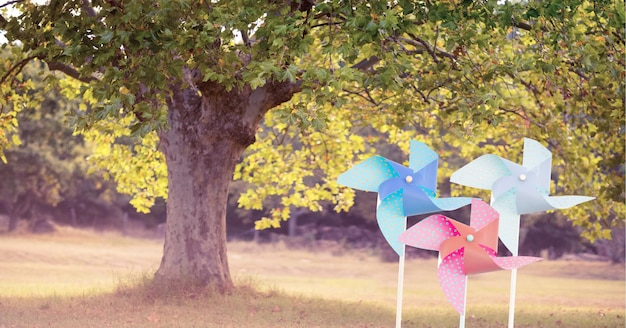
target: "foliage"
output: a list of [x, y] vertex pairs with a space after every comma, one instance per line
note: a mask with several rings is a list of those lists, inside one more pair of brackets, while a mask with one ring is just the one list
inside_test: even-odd
[[20, 77], [24, 83], [32, 86], [35, 91], [30, 101], [22, 103], [23, 107], [15, 114], [20, 123], [19, 127], [14, 125], [15, 132], [12, 136], [14, 146], [4, 151], [7, 163], [0, 165], [0, 179], [4, 182], [0, 186], [0, 193], [14, 225], [19, 216], [28, 215], [35, 206], [55, 206], [64, 200], [76, 196], [81, 174], [86, 170], [84, 157], [87, 151], [81, 138], [73, 137], [72, 131], [64, 122], [64, 109], [78, 104], [64, 100], [54, 86], [44, 85], [42, 79], [35, 74], [43, 68], [32, 65], [25, 68]]
[[[399, 48], [379, 55], [387, 57], [379, 75], [367, 77], [364, 81], [366, 92], [361, 92], [338, 108], [329, 104], [307, 106], [308, 112], [327, 114], [328, 128], [316, 129], [307, 117], [295, 106], [270, 113], [265, 122], [272, 129], [259, 134], [261, 141], [251, 147], [253, 154], [245, 158], [240, 167], [243, 178], [258, 185], [239, 200], [243, 206], [257, 208], [271, 195], [283, 195], [290, 191], [307, 190], [308, 195], [319, 195], [336, 187], [334, 176], [375, 151], [366, 146], [380, 141], [379, 134], [363, 128], [370, 127], [383, 134], [383, 142], [400, 145], [407, 154], [409, 139], [416, 138], [438, 150], [443, 163], [439, 183], [447, 183], [446, 177], [462, 165], [485, 153], [495, 153], [514, 161], [521, 161], [522, 137], [536, 138], [553, 152], [554, 194], [579, 194], [597, 196], [597, 201], [567, 210], [566, 214], [587, 238], [610, 238], [610, 227], [623, 224], [622, 218], [626, 215], [624, 203], [624, 52], [623, 7], [615, 3], [580, 3], [571, 5], [555, 2], [550, 4], [531, 3], [526, 7], [518, 4], [500, 8], [503, 16], [487, 22], [468, 8], [439, 8], [447, 20], [422, 25], [414, 32], [442, 49], [440, 57], [429, 53], [412, 59]], [[340, 188], [340, 193], [322, 199], [335, 202], [338, 210], [352, 202], [352, 191]], [[325, 183], [303, 179], [316, 173], [331, 157], [341, 168], [326, 169]], [[275, 225], [287, 216], [288, 207], [275, 207], [271, 220], [260, 226]], [[512, 27], [501, 21], [507, 15], [515, 22], [537, 18], [533, 26]], [[331, 155], [319, 164], [310, 161], [320, 149], [315, 143], [324, 145]], [[488, 193], [475, 190], [454, 188], [453, 195], [478, 195], [488, 200]], [[411, 76], [398, 81], [398, 74], [385, 74], [385, 70], [396, 65], [396, 72], [411, 72]], [[354, 95], [359, 86], [350, 87], [343, 83], [344, 96]], [[319, 197], [306, 205], [313, 210], [319, 209]], [[386, 90], [368, 88], [368, 82], [387, 86]], [[281, 115], [287, 123], [276, 124], [273, 117]], [[278, 172], [285, 181], [267, 180]], [[454, 60], [446, 61], [445, 56], [455, 54]], [[341, 50], [343, 42], [337, 41], [335, 46]], [[284, 206], [291, 202], [283, 196]], [[288, 140], [285, 146], [275, 144]]]
[[[72, 123], [80, 131], [97, 127], [86, 135], [102, 145], [93, 159], [110, 170], [125, 191], [133, 193], [136, 207], [146, 210], [154, 196], [165, 196], [163, 166], [145, 164], [162, 158], [152, 152], [158, 143], [153, 132], [166, 127], [167, 102], [172, 84], [182, 84], [202, 95], [197, 85], [219, 84], [230, 90], [262, 88], [276, 82], [292, 83], [300, 91], [291, 101], [269, 112], [254, 144], [234, 175], [254, 186], [239, 199], [242, 206], [254, 209], [272, 205], [271, 216], [258, 224], [258, 228], [272, 226], [289, 217], [290, 206], [303, 206], [319, 211], [324, 201], [334, 202], [337, 210], [346, 210], [353, 202], [353, 191], [336, 185], [335, 176], [357, 161], [379, 151], [371, 146], [379, 142], [396, 144], [406, 152], [409, 138], [420, 139], [438, 150], [444, 164], [440, 172], [441, 183], [457, 167], [484, 153], [496, 153], [515, 161], [519, 160], [522, 137], [531, 137], [550, 147], [554, 155], [555, 182], [552, 194], [582, 194], [598, 196], [597, 201], [570, 209], [565, 214], [591, 238], [610, 236], [606, 229], [624, 222], [624, 88], [624, 2], [562, 0], [518, 2], [482, 1], [267, 1], [182, 1], [70, 1], [43, 6], [23, 0], [14, 4], [21, 14], [3, 15], [0, 26], [5, 32], [12, 55], [1, 68], [3, 94], [10, 96], [12, 107], [5, 102], [0, 128], [7, 132], [15, 128], [15, 112], [20, 110], [16, 93], [21, 62], [36, 58], [82, 82], [77, 93], [85, 99], [84, 111], [74, 113]], [[474, 190], [454, 189], [453, 194], [486, 195]], [[0, 134], [0, 147], [12, 139]], [[106, 146], [116, 141], [123, 145]]]

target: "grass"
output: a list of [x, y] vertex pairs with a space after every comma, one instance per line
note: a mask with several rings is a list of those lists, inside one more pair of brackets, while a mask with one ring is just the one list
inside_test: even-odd
[[[231, 295], [219, 295], [208, 291], [200, 293], [183, 288], [178, 292], [155, 290], [146, 280], [159, 264], [162, 244], [158, 241], [127, 238], [112, 234], [99, 234], [63, 228], [59, 233], [48, 236], [18, 235], [0, 235], [0, 328], [44, 327], [390, 327], [394, 325], [395, 315], [397, 264], [380, 262], [373, 254], [351, 253], [337, 256], [328, 251], [314, 253], [301, 250], [291, 250], [281, 244], [261, 245], [239, 242], [229, 244], [229, 258], [232, 274], [238, 287]], [[516, 327], [624, 327], [625, 290], [623, 265], [593, 262], [545, 261], [520, 269], [518, 276]], [[403, 327], [453, 327], [458, 325], [458, 316], [441, 293], [436, 276], [436, 260], [407, 260], [404, 296]], [[470, 277], [468, 289], [467, 327], [506, 327], [510, 273], [503, 271]]]

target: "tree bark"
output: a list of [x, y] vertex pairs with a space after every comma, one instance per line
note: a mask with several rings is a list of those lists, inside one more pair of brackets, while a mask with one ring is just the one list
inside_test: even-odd
[[291, 98], [289, 85], [270, 85], [252, 91], [248, 88], [228, 92], [220, 85], [207, 83], [201, 86], [202, 95], [191, 89], [173, 89], [173, 94], [168, 103], [169, 129], [160, 133], [161, 149], [165, 156], [168, 170], [168, 187], [167, 218], [163, 259], [156, 274], [156, 280], [178, 281], [202, 285], [212, 285], [223, 291], [233, 287], [228, 266], [226, 240], [226, 207], [229, 188], [235, 167], [245, 149], [254, 142], [257, 128], [262, 117], [267, 110]]

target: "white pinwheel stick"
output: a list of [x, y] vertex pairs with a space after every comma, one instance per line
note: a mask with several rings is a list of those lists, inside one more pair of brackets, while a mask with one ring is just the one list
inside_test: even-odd
[[[385, 236], [385, 230], [388, 235], [395, 235], [396, 230], [401, 232], [406, 231], [407, 217], [403, 216], [403, 212], [398, 204], [398, 199], [393, 196], [391, 197], [395, 198], [388, 202], [382, 203], [379, 196], [377, 200], [377, 218], [379, 218], [379, 225]], [[406, 253], [405, 252], [405, 245], [401, 243], [390, 243], [390, 245], [396, 252], [399, 255], [398, 266], [396, 315], [395, 328], [401, 328], [403, 300], [403, 291]], [[381, 222], [388, 222], [381, 225]]]
[[[595, 197], [581, 196], [549, 196], [550, 188], [552, 153], [535, 140], [524, 138], [524, 144], [523, 163], [520, 165], [495, 155], [484, 155], [474, 160], [451, 175], [451, 182], [475, 188], [491, 190], [491, 206], [499, 212], [501, 221], [499, 231], [499, 236], [505, 246], [516, 257], [519, 252], [519, 241], [520, 215], [551, 210], [568, 208], [593, 199]], [[509, 327], [513, 327], [514, 320], [515, 295], [517, 276], [517, 270], [512, 270], [509, 316]]]

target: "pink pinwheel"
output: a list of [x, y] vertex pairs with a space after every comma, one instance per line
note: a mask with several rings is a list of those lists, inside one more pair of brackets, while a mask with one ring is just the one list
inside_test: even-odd
[[437, 250], [441, 259], [438, 270], [439, 282], [447, 298], [462, 316], [465, 312], [465, 296], [466, 276], [469, 275], [501, 270], [508, 270], [526, 265], [541, 260], [541, 258], [516, 256], [508, 257], [497, 257], [499, 215], [492, 207], [480, 200], [473, 200], [469, 226], [442, 215], [432, 215], [405, 231], [400, 237], [401, 242], [414, 247], [431, 250]]

